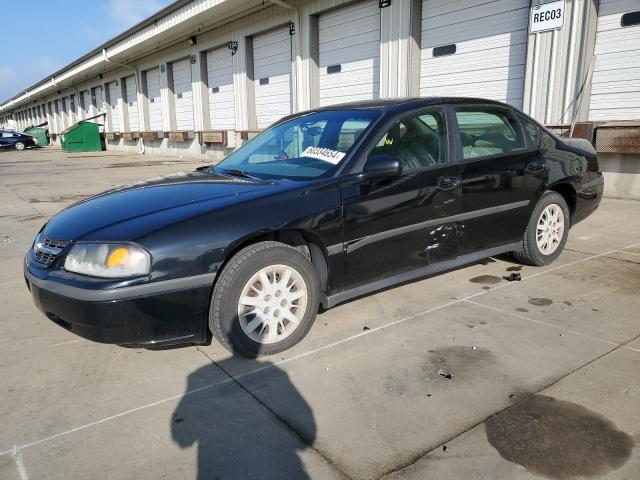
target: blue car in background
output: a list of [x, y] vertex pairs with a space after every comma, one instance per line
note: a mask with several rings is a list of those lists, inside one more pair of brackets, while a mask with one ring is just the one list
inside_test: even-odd
[[11, 130], [0, 130], [0, 149], [10, 149], [23, 150], [26, 148], [37, 146], [37, 140], [35, 137]]

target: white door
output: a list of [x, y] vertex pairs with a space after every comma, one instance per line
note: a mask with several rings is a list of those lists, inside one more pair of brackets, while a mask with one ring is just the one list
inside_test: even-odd
[[233, 70], [231, 50], [225, 47], [207, 52], [207, 83], [209, 95], [209, 106], [210, 124], [212, 129], [235, 129], [235, 108], [233, 78]]
[[319, 18], [319, 70], [320, 106], [350, 101], [379, 99], [380, 65], [380, 9], [377, 1], [373, 2], [368, 1], [323, 14]]
[[91, 94], [90, 90], [86, 90], [81, 92], [82, 100], [82, 105], [81, 110], [82, 118], [84, 119], [88, 118], [92, 116], [92, 108]]
[[147, 70], [146, 73], [146, 89], [148, 101], [149, 127], [151, 131], [163, 131], [162, 107], [161, 105], [160, 80], [159, 68]]
[[120, 114], [118, 104], [118, 87], [115, 81], [107, 84], [108, 102], [109, 107], [111, 124], [111, 132], [119, 132], [121, 129]]
[[192, 81], [190, 60], [187, 58], [172, 63], [173, 89], [175, 100], [176, 126], [177, 130], [194, 130], [194, 125], [193, 103], [192, 90]]
[[104, 103], [103, 90], [102, 86], [98, 86], [93, 89], [93, 97], [96, 97], [91, 99], [95, 101], [95, 107], [98, 113], [105, 111], [104, 110]]
[[597, 28], [595, 50], [596, 57], [591, 90], [589, 115], [588, 119], [594, 121], [617, 120], [636, 120], [640, 118], [640, 25], [622, 26], [622, 17], [626, 13], [640, 10], [640, 2], [636, 0], [600, 0]]
[[289, 32], [289, 26], [254, 36], [253, 43], [256, 113], [258, 129], [264, 129], [282, 117], [292, 112], [291, 103], [291, 36]]
[[127, 114], [129, 126], [129, 131], [139, 131], [138, 103], [137, 100], [137, 92], [135, 76], [132, 75], [125, 78], [125, 100], [127, 104]]
[[460, 1], [436, 0], [424, 0], [422, 6], [422, 17], [420, 91], [420, 96], [459, 96], [487, 98], [509, 103], [522, 109], [528, 28], [529, 0], [468, 0]]

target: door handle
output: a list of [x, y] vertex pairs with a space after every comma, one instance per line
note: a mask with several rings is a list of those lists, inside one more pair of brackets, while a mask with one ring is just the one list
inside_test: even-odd
[[455, 189], [461, 184], [461, 180], [457, 177], [453, 177], [449, 176], [450, 177], [442, 177], [438, 179], [437, 186], [439, 190], [446, 191], [450, 191]]
[[531, 162], [527, 164], [526, 169], [529, 172], [537, 172], [543, 169], [544, 169], [544, 162], [539, 160], [537, 160]]

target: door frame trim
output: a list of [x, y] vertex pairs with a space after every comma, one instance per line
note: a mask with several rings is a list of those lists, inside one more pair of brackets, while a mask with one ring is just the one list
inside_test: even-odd
[[521, 242], [517, 242], [479, 251], [452, 259], [436, 263], [430, 265], [365, 284], [327, 296], [324, 294], [321, 301], [324, 308], [331, 308], [339, 304], [358, 297], [407, 282], [466, 265], [488, 257], [506, 253], [516, 250], [520, 247]]

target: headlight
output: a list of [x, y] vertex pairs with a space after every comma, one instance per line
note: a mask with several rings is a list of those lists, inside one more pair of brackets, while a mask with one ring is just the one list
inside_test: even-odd
[[150, 269], [150, 255], [142, 249], [133, 245], [121, 244], [109, 244], [77, 243], [71, 249], [66, 258], [64, 268], [68, 271], [98, 277], [118, 278], [149, 274]]

